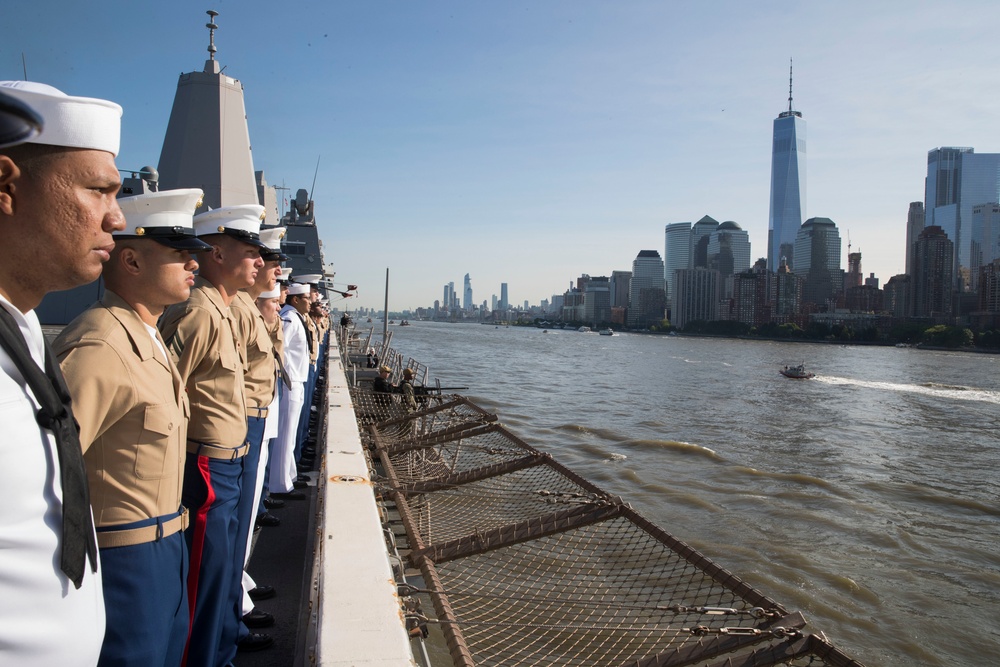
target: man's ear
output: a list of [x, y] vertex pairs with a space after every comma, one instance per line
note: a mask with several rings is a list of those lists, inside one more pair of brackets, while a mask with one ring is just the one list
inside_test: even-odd
[[131, 275], [139, 275], [143, 259], [135, 248], [130, 246], [126, 246], [121, 248], [118, 254], [118, 261], [125, 272]]
[[0, 155], [0, 215], [13, 215], [14, 209], [14, 204], [15, 182], [21, 177], [21, 170], [11, 158], [5, 155]]

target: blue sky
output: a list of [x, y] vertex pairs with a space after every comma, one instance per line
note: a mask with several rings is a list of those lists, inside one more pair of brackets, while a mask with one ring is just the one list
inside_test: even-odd
[[903, 270], [905, 219], [909, 202], [922, 200], [927, 151], [938, 146], [972, 146], [979, 152], [1000, 152], [1000, 71], [995, 26], [1000, 24], [1000, 2], [661, 2], [576, 0], [521, 2], [267, 2], [256, 0], [90, 3], [43, 0], [5, 4], [0, 36], [0, 78], [22, 78], [22, 52], [31, 78], [75, 94], [113, 99], [125, 108], [120, 168], [134, 169], [157, 163], [179, 73], [202, 69], [208, 41], [206, 8], [218, 10], [217, 58], [244, 86], [255, 164], [273, 184], [308, 189], [320, 157], [314, 197], [327, 261], [334, 264], [339, 282], [359, 284], [358, 297], [344, 305], [382, 306], [385, 268], [391, 269], [390, 310], [431, 305], [447, 283], [470, 273], [476, 302], [488, 301], [507, 281], [513, 303], [551, 298], [582, 273], [605, 275], [628, 268], [640, 249], [663, 250], [663, 225], [708, 216], [735, 221], [750, 233], [754, 258], [766, 254], [772, 120], [787, 106], [788, 59], [795, 61], [795, 105], [807, 122], [807, 215], [833, 218], [846, 240], [863, 253], [862, 268], [884, 281]]

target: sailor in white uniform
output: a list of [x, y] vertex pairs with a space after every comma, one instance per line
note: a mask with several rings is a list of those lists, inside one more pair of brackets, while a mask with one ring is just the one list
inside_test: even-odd
[[281, 394], [280, 404], [279, 432], [271, 461], [270, 487], [272, 496], [283, 498], [305, 497], [294, 489], [296, 469], [294, 454], [299, 417], [302, 411], [305, 385], [308, 379], [310, 365], [308, 336], [304, 322], [310, 301], [309, 285], [295, 283], [289, 286], [287, 301], [280, 313], [284, 339], [284, 367], [290, 387]]
[[43, 131], [25, 144], [0, 149], [0, 237], [9, 240], [0, 270], [0, 330], [5, 344], [0, 348], [0, 423], [5, 431], [0, 439], [0, 485], [6, 497], [0, 519], [0, 664], [21, 666], [94, 665], [98, 660], [105, 631], [105, 613], [94, 529], [82, 455], [65, 384], [43, 336], [35, 310], [45, 294], [95, 281], [114, 246], [111, 233], [124, 228], [125, 220], [115, 198], [121, 183], [114, 159], [119, 149], [121, 106], [102, 100], [67, 96], [56, 88], [32, 82], [0, 82], [0, 89], [36, 110], [46, 122]]

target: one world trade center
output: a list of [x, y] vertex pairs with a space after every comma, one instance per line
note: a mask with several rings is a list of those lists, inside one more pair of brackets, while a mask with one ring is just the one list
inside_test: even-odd
[[806, 149], [805, 124], [801, 113], [792, 109], [792, 80], [790, 67], [788, 110], [780, 113], [773, 123], [772, 165], [768, 238], [767, 269], [775, 272], [783, 261], [793, 270], [793, 248], [796, 236], [805, 216], [806, 175], [805, 158]]

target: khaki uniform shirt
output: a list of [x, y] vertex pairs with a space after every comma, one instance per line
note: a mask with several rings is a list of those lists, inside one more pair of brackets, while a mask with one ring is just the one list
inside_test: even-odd
[[276, 364], [273, 352], [273, 344], [262, 315], [251, 297], [245, 292], [240, 291], [230, 304], [230, 309], [237, 323], [237, 331], [245, 352], [245, 390], [248, 408], [267, 408], [271, 403], [274, 396], [276, 376]]
[[319, 332], [315, 322], [311, 316], [307, 315], [304, 318], [307, 332], [307, 336], [309, 336], [311, 341], [309, 359], [311, 365], [315, 365], [318, 358], [319, 340]]
[[245, 363], [242, 343], [237, 339], [235, 322], [218, 289], [202, 277], [198, 277], [187, 302], [170, 306], [160, 321], [160, 329], [187, 390], [191, 406], [191, 418], [188, 429], [188, 438], [193, 441], [223, 447], [235, 448], [244, 445], [247, 429], [247, 417], [243, 370]]
[[73, 399], [73, 412], [80, 426], [80, 438], [86, 464], [95, 523], [99, 527], [115, 526], [174, 513], [180, 507], [189, 410], [187, 397], [175, 366], [156, 345], [149, 330], [131, 306], [115, 293], [106, 290], [104, 297], [69, 324], [54, 342], [54, 351], [58, 356]]
[[281, 322], [280, 316], [275, 318], [274, 324], [267, 328], [276, 353], [283, 358], [284, 350], [284, 341], [283, 328]]

